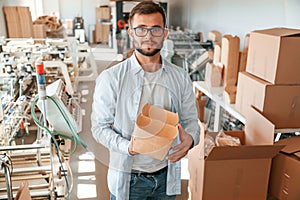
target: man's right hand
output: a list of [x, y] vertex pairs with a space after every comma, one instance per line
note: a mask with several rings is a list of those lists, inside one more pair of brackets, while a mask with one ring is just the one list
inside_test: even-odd
[[130, 146], [128, 147], [128, 151], [130, 155], [135, 155], [140, 153], [133, 151], [133, 139], [135, 138], [131, 137]]

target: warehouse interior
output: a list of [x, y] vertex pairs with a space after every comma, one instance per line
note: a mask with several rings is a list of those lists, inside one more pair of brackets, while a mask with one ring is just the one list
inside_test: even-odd
[[[300, 0], [254, 0], [250, 1], [224, 0], [156, 0], [155, 2], [165, 9], [167, 18], [166, 25], [169, 34], [160, 52], [162, 57], [185, 71], [192, 82], [190, 86], [194, 93], [200, 129], [200, 142], [190, 149], [187, 155], [181, 159], [181, 194], [176, 196], [176, 200], [233, 200], [237, 199], [246, 200], [296, 200], [300, 199], [300, 191], [298, 187], [300, 180], [300, 119], [300, 73], [298, 52], [300, 51]], [[128, 18], [130, 11], [143, 0], [52, 0], [0, 0], [0, 165], [0, 199], [33, 199], [110, 200], [110, 194], [107, 181], [109, 161], [109, 150], [95, 140], [91, 131], [91, 116], [94, 91], [97, 77], [105, 70], [131, 57], [134, 52], [134, 46], [128, 35]]]

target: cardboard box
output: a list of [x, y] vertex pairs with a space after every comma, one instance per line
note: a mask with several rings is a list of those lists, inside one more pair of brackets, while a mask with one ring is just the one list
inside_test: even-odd
[[99, 43], [108, 43], [109, 41], [109, 37], [111, 30], [111, 24], [99, 23], [97, 24], [96, 25], [95, 32], [96, 36], [95, 34], [96, 39], [95, 42], [97, 43], [101, 42]]
[[19, 38], [21, 34], [21, 30], [18, 13], [17, 12], [17, 7], [9, 6], [4, 6], [3, 9], [4, 14], [6, 22], [8, 37], [13, 38]]
[[107, 6], [102, 6], [104, 7], [100, 7], [96, 8], [96, 23], [107, 22], [109, 22], [111, 19], [111, 8]]
[[292, 200], [300, 200], [300, 192], [299, 188], [300, 180], [300, 137], [296, 136], [286, 139], [278, 140], [277, 144], [287, 145], [281, 150], [281, 153], [274, 157], [272, 164], [270, 179], [269, 189], [269, 193], [274, 197], [279, 199]]
[[279, 152], [282, 146], [276, 145], [255, 145], [247, 142], [247, 136], [242, 132], [236, 132], [232, 131], [224, 133], [239, 137], [244, 145], [231, 147], [214, 147], [208, 156], [204, 158], [204, 136], [203, 126], [202, 129], [200, 143], [192, 149], [190, 151], [188, 155], [190, 179], [189, 185], [191, 193], [192, 200], [219, 200], [217, 199], [228, 200], [238, 199], [247, 200], [266, 200], [267, 196], [269, 176], [272, 158]]
[[240, 72], [239, 75], [237, 90], [237, 94], [235, 108], [242, 114], [247, 118], [249, 109], [252, 105], [260, 111], [261, 111], [263, 115], [267, 117], [270, 121], [274, 123], [276, 128], [296, 128], [300, 127], [300, 85], [274, 85], [270, 83], [245, 72]]
[[300, 48], [300, 30], [295, 29], [281, 28], [271, 28], [273, 29], [260, 30], [254, 31], [250, 33], [249, 45], [247, 62], [246, 71], [250, 73], [274, 84], [300, 84], [300, 66], [299, 68], [300, 58], [299, 54]]
[[43, 24], [34, 24], [33, 27], [33, 38], [46, 38], [47, 36], [46, 26]]
[[19, 7], [18, 5], [17, 10], [19, 16], [20, 24], [22, 32], [22, 38], [29, 38], [33, 37], [33, 25], [31, 13], [29, 7]]
[[3, 9], [6, 21], [8, 36], [8, 37], [13, 38], [31, 38], [33, 35], [33, 27], [31, 13], [29, 7], [24, 7], [4, 6]]

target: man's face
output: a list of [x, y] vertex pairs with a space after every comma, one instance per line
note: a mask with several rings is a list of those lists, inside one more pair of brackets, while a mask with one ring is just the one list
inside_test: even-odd
[[[143, 55], [148, 56], [153, 56], [157, 54], [161, 49], [163, 45], [163, 41], [164, 41], [168, 34], [168, 30], [164, 28], [163, 18], [161, 14], [159, 13], [155, 13], [151, 14], [138, 14], [134, 15], [133, 19], [132, 19], [130, 28], [128, 30], [130, 37], [133, 42], [134, 46], [138, 52], [139, 52]], [[162, 34], [160, 34], [161, 32], [162, 30]]]

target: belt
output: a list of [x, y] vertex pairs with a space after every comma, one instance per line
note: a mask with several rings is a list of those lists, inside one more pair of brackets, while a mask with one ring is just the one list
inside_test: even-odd
[[168, 168], [167, 166], [157, 171], [153, 172], [145, 172], [137, 170], [132, 170], [131, 174], [134, 174], [140, 176], [144, 176], [151, 175], [149, 176], [159, 175], [165, 172], [165, 170], [166, 172]]

